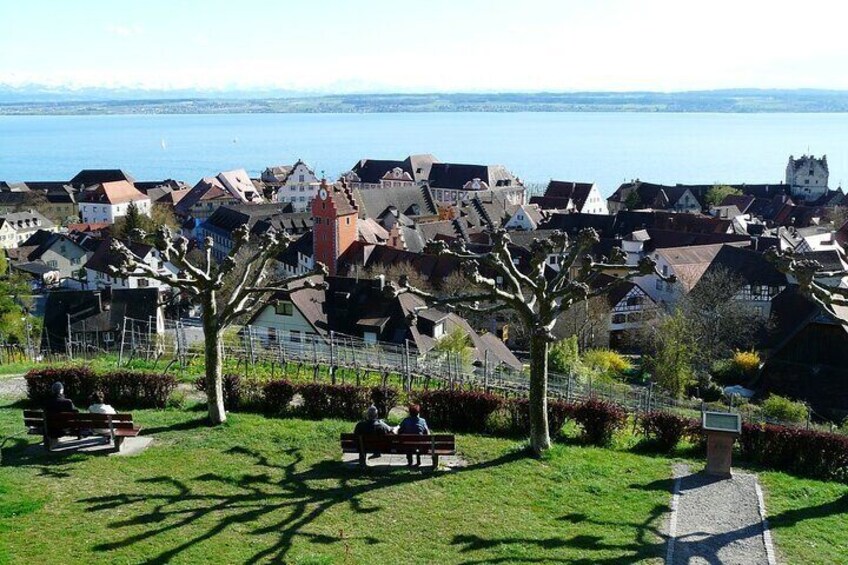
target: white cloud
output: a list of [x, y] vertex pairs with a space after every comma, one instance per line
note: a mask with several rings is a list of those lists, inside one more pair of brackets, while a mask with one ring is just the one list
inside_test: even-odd
[[127, 38], [140, 36], [143, 31], [141, 27], [137, 25], [108, 24], [105, 29], [107, 33], [114, 36]]

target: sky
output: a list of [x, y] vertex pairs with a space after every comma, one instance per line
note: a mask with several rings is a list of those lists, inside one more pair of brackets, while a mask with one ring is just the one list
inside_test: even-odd
[[71, 88], [88, 87], [171, 89], [197, 88], [213, 90], [267, 88], [311, 92], [509, 92], [611, 90], [673, 91], [730, 88], [809, 88], [848, 89], [846, 26], [848, 7], [835, 0], [795, 2], [748, 0], [675, 1], [657, 0], [446, 0], [334, 0], [143, 0], [0, 0], [0, 83], [15, 86], [34, 84]]

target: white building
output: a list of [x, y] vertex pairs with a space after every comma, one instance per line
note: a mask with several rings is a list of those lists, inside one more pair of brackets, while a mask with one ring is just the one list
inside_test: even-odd
[[242, 203], [253, 204], [265, 202], [261, 193], [253, 183], [248, 174], [244, 169], [236, 169], [219, 173], [216, 178], [232, 196]]
[[21, 243], [26, 240], [38, 230], [42, 230], [54, 232], [59, 230], [53, 223], [38, 212], [34, 210], [11, 213], [0, 216], [0, 248], [4, 249], [15, 248]]
[[151, 202], [150, 198], [136, 189], [133, 185], [126, 181], [115, 181], [98, 184], [95, 189], [84, 192], [79, 201], [79, 211], [83, 223], [104, 223], [113, 224], [117, 218], [126, 216], [130, 203], [134, 203], [140, 214], [149, 216], [151, 212]]
[[815, 200], [827, 193], [828, 189], [829, 172], [826, 155], [819, 159], [811, 155], [803, 155], [797, 159], [790, 155], [786, 170], [786, 183], [790, 188], [792, 196], [805, 200]]
[[294, 165], [287, 170], [287, 174], [280, 179], [281, 184], [275, 194], [276, 201], [282, 203], [291, 203], [294, 212], [301, 212], [310, 209], [310, 203], [317, 194], [321, 183], [310, 167], [299, 159]]
[[535, 231], [538, 227], [544, 217], [536, 204], [526, 204], [516, 208], [514, 212], [505, 225], [506, 230]]
[[[106, 288], [119, 289], [148, 288], [157, 288], [163, 291], [171, 289], [170, 287], [152, 278], [146, 277], [130, 277], [124, 278], [113, 275], [110, 271], [110, 267], [118, 267], [120, 263], [118, 254], [110, 249], [112, 239], [105, 239], [95, 251], [85, 264], [86, 280], [86, 288], [91, 289], [102, 289]], [[164, 261], [156, 248], [147, 244], [128, 242], [123, 242], [132, 253], [142, 262], [156, 269], [161, 273], [169, 273], [176, 274], [178, 270], [175, 266]]]

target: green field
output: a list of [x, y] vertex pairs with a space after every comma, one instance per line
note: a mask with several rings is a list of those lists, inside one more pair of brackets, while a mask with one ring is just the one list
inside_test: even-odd
[[[660, 535], [669, 502], [671, 458], [633, 453], [632, 437], [624, 434], [611, 449], [583, 447], [572, 442], [559, 443], [543, 461], [527, 459], [516, 441], [467, 435], [458, 436], [457, 444], [468, 467], [449, 471], [408, 470], [359, 472], [339, 464], [338, 435], [352, 426], [348, 422], [269, 419], [259, 415], [235, 414], [225, 426], [213, 430], [204, 425], [202, 408], [133, 412], [155, 443], [139, 457], [48, 456], [33, 444], [38, 440], [21, 436], [21, 407], [7, 403], [0, 405], [0, 432], [5, 439], [0, 477], [0, 563], [144, 562], [217, 563], [283, 562], [300, 563], [380, 563], [413, 562], [468, 563], [661, 563], [665, 548]], [[803, 480], [776, 473], [764, 473], [775, 536], [788, 563], [832, 563], [845, 554], [848, 531], [844, 526], [848, 486]]]

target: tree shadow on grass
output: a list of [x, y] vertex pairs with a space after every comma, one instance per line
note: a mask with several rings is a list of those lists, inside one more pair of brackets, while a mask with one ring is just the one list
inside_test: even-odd
[[[460, 553], [470, 554], [464, 565], [474, 565], [508, 563], [567, 563], [575, 565], [614, 565], [664, 557], [668, 549], [667, 518], [669, 509], [668, 505], [656, 505], [643, 522], [633, 522], [593, 519], [582, 513], [571, 513], [558, 518], [563, 523], [611, 527], [633, 531], [632, 542], [612, 543], [597, 535], [580, 534], [570, 537], [534, 538], [505, 537], [488, 539], [472, 534], [461, 534], [454, 537], [451, 543], [460, 547]], [[676, 537], [674, 541], [675, 563], [687, 563], [691, 559], [715, 565], [723, 563], [718, 553], [721, 549], [744, 539], [762, 535], [762, 525], [757, 523], [719, 534], [700, 532]], [[807, 520], [848, 514], [848, 493], [834, 500], [820, 505], [784, 511], [768, 518], [771, 530], [790, 527]], [[540, 557], [523, 557], [528, 546], [551, 552], [571, 548], [590, 555], [580, 559], [560, 558], [553, 554]], [[673, 480], [667, 479], [629, 486], [634, 489], [666, 492], [671, 496]], [[475, 556], [475, 553], [497, 551], [511, 553], [504, 557]], [[712, 477], [696, 477], [696, 489], [715, 481]]]
[[[252, 525], [249, 535], [276, 535], [275, 542], [246, 559], [246, 563], [285, 561], [296, 539], [304, 539], [313, 544], [328, 545], [351, 540], [342, 530], [337, 537], [307, 531], [311, 524], [336, 507], [347, 506], [356, 513], [365, 515], [380, 511], [381, 507], [369, 504], [372, 495], [395, 486], [430, 480], [435, 474], [426, 471], [412, 472], [405, 469], [371, 471], [345, 467], [338, 461], [323, 461], [301, 471], [303, 459], [299, 449], [289, 449], [282, 453], [288, 462], [282, 465], [273, 464], [264, 454], [242, 447], [228, 449], [224, 454], [250, 457], [262, 472], [234, 477], [205, 473], [187, 481], [161, 476], [138, 480], [140, 492], [136, 494], [120, 494], [82, 499], [89, 512], [106, 512], [121, 508], [132, 517], [111, 522], [108, 527], [117, 535], [121, 528], [144, 527], [144, 531], [94, 546], [97, 552], [108, 552], [133, 545], [170, 532], [185, 530], [184, 541], [147, 558], [149, 563], [167, 563], [199, 543], [212, 539], [231, 528]], [[490, 461], [454, 470], [451, 474], [475, 472], [522, 459], [525, 454], [513, 452]], [[221, 493], [209, 494], [205, 485], [219, 485]], [[380, 543], [375, 536], [360, 537], [367, 544]], [[199, 528], [209, 520], [212, 526]]]

